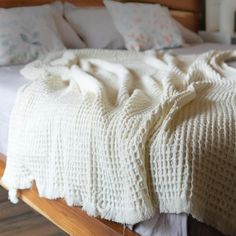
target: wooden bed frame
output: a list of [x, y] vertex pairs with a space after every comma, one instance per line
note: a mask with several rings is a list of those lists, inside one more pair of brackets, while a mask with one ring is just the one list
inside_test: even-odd
[[[116, 1], [125, 2], [135, 2], [154, 3], [158, 3], [167, 6], [171, 11], [173, 17], [188, 28], [194, 31], [198, 31], [199, 30], [200, 22], [200, 9], [201, 5], [200, 2], [204, 2], [204, 0], [118, 0]], [[52, 2], [57, 0], [0, 0], [0, 7], [8, 8], [13, 7], [35, 5], [40, 5]], [[83, 7], [99, 6], [103, 6], [103, 1], [101, 0], [60, 0], [63, 2], [69, 2], [75, 5]]]
[[[135, 236], [136, 234], [128, 229], [117, 223], [89, 216], [78, 207], [70, 207], [62, 200], [50, 200], [39, 197], [35, 184], [31, 189], [19, 191], [19, 198], [35, 210], [40, 213], [63, 230], [70, 235], [89, 236], [119, 236], [123, 235], [128, 236]], [[191, 30], [196, 31], [199, 29], [200, 17], [200, 0], [128, 0], [131, 2], [159, 3], [170, 8], [173, 17]], [[40, 5], [52, 2], [54, 0], [0, 0], [0, 7], [6, 8], [24, 6]], [[82, 7], [97, 6], [103, 6], [102, 0], [68, 0], [66, 1]], [[3, 154], [0, 153], [0, 179], [3, 174], [5, 168], [6, 158]], [[125, 3], [129, 1], [121, 1]]]

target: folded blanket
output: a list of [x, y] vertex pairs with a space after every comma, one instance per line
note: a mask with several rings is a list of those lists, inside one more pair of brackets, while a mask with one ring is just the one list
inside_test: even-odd
[[2, 180], [9, 188], [10, 199], [15, 202], [17, 189], [30, 188], [34, 179], [40, 195], [51, 199], [64, 198], [69, 205], [80, 205], [88, 214], [124, 223], [133, 224], [152, 217], [156, 209], [166, 213], [177, 213], [184, 212], [192, 214], [197, 219], [213, 226], [225, 233], [234, 235], [236, 230], [236, 71], [224, 62], [236, 56], [236, 52], [209, 52], [199, 56], [175, 56], [170, 54], [150, 52], [143, 53], [96, 50], [76, 50], [50, 54], [45, 58], [27, 65], [21, 73], [32, 82], [20, 90], [12, 114], [10, 124], [7, 166]]

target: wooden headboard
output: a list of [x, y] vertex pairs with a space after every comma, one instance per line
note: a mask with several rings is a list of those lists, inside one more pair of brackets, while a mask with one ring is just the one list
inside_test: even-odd
[[[198, 31], [199, 30], [200, 22], [200, 1], [202, 0], [118, 0], [121, 2], [132, 2], [153, 3], [158, 3], [164, 6], [167, 6], [171, 11], [173, 17], [185, 26], [190, 29], [194, 31]], [[68, 0], [66, 1], [72, 3], [75, 5], [83, 7], [94, 6], [103, 6], [103, 1], [101, 0]]]
[[[173, 17], [188, 28], [194, 31], [195, 31], [199, 30], [200, 20], [200, 0], [118, 0], [121, 2], [133, 2], [154, 3], [158, 3], [162, 5], [167, 6], [171, 11]], [[24, 6], [35, 5], [39, 5], [52, 2], [55, 0], [0, 0], [0, 7], [5, 7], [5, 8], [9, 7]], [[64, 0], [64, 2], [69, 2], [75, 5], [83, 7], [99, 6], [103, 6], [103, 1], [101, 0]]]
[[41, 5], [53, 2], [54, 1], [56, 0], [0, 0], [0, 7], [3, 8], [17, 7], [24, 6], [28, 6]]

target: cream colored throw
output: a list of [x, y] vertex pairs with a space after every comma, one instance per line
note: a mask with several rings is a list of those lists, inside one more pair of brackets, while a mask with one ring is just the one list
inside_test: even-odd
[[9, 194], [12, 201], [16, 201], [16, 190], [30, 188], [33, 180], [36, 182], [40, 195], [51, 199], [64, 197], [69, 205], [80, 205], [88, 214], [124, 223], [133, 224], [151, 217], [155, 211], [175, 213], [185, 212], [227, 234], [236, 235], [236, 70], [226, 65], [225, 61], [236, 56], [236, 52], [210, 52], [197, 56], [178, 56], [153, 52], [139, 53], [119, 51], [79, 50], [54, 53], [25, 67], [22, 72], [24, 76], [33, 81], [19, 91], [16, 103], [11, 116], [7, 165], [3, 180], [10, 190]]

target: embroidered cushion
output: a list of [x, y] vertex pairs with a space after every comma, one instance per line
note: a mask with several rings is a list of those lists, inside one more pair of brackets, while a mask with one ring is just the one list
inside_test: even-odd
[[32, 61], [42, 55], [48, 52], [53, 51], [64, 49], [64, 45], [60, 37], [49, 5], [37, 7], [23, 7], [8, 9], [0, 9], [0, 66], [12, 64], [23, 64]]
[[155, 49], [172, 48], [181, 46], [184, 43], [180, 32], [177, 26], [173, 22], [169, 12], [167, 9], [163, 8], [158, 4], [125, 3], [121, 3], [109, 0], [104, 0], [104, 3], [111, 14], [113, 18], [115, 24], [118, 30], [122, 35], [124, 37], [126, 48], [130, 50], [134, 50], [138, 51], [140, 50]]

